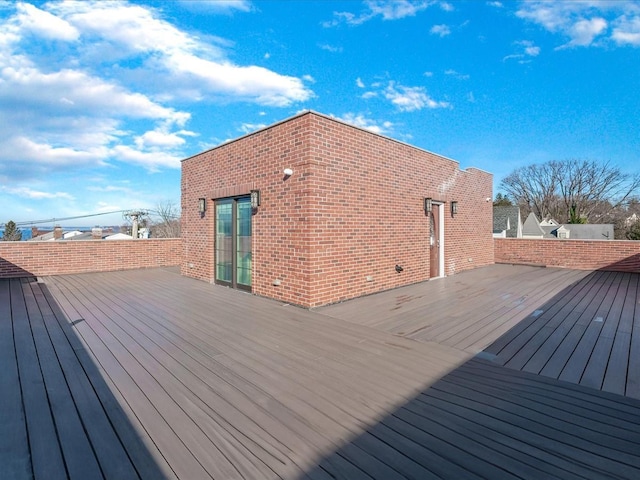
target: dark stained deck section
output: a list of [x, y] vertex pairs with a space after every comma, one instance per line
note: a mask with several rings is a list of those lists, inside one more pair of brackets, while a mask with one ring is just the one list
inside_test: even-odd
[[[524, 478], [640, 478], [640, 401], [472, 358], [474, 352], [426, 340], [416, 341], [373, 328], [178, 276], [173, 270], [157, 269], [16, 280], [0, 280], [0, 477], [4, 479], [97, 478], [265, 479]], [[552, 289], [539, 294], [541, 304], [553, 297]], [[474, 297], [485, 306], [480, 313], [491, 307], [481, 293]], [[501, 275], [501, 267], [487, 270], [486, 276]], [[430, 282], [422, 285], [426, 296], [433, 296]], [[566, 287], [558, 280], [555, 293]], [[375, 297], [368, 297], [377, 312]]]

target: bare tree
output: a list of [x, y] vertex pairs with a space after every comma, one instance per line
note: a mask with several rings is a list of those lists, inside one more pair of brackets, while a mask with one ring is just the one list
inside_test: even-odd
[[177, 205], [170, 201], [164, 201], [157, 204], [155, 210], [151, 210], [152, 217], [150, 223], [151, 235], [156, 238], [180, 238], [180, 211]]
[[532, 211], [540, 218], [553, 218], [562, 223], [580, 223], [586, 221], [593, 223], [605, 223], [612, 212], [629, 200], [640, 189], [640, 175], [632, 175], [623, 172], [609, 162], [601, 162], [571, 159], [562, 161], [555, 161], [518, 168], [501, 182], [501, 189], [519, 205], [523, 208], [525, 216]]

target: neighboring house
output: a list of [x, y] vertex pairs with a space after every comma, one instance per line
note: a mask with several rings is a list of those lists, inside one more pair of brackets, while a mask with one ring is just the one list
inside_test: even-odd
[[71, 231], [63, 233], [63, 237], [62, 238], [66, 240], [78, 235], [81, 235], [82, 233], [82, 232], [78, 230], [74, 230], [72, 231]]
[[553, 219], [547, 219], [539, 223], [535, 214], [530, 213], [523, 227], [523, 238], [575, 239], [586, 240], [614, 240], [614, 224], [561, 224]]
[[458, 162], [315, 112], [305, 112], [293, 117], [186, 159], [182, 163], [182, 232], [184, 253], [181, 271], [185, 275], [307, 307], [318, 306], [451, 274], [493, 263], [492, 212], [492, 175], [477, 169], [460, 170]]
[[[83, 232], [78, 230], [74, 230], [66, 232], [65, 233], [61, 227], [55, 227], [53, 231], [44, 233], [30, 239], [29, 241], [47, 241], [70, 240], [76, 241], [89, 240], [114, 240], [133, 239], [130, 235], [119, 233], [114, 234], [112, 228], [104, 229], [97, 227], [93, 228], [92, 230]], [[148, 238], [148, 234], [146, 237], [140, 237], [143, 238]]]
[[540, 238], [540, 239], [545, 237], [545, 232], [542, 228], [535, 214], [532, 211], [528, 216], [523, 225], [522, 232], [522, 238]]
[[[54, 241], [63, 239], [64, 232], [60, 226], [55, 226], [53, 231], [44, 232], [44, 233], [38, 231], [34, 228], [32, 228], [32, 238], [27, 241]], [[33, 233], [38, 233], [38, 235], [33, 236]]]
[[540, 226], [543, 227], [559, 227], [560, 225], [560, 223], [551, 218], [547, 219], [543, 219], [540, 223]]
[[552, 237], [563, 239], [601, 240], [614, 240], [614, 224], [565, 224], [549, 232]]
[[[103, 238], [106, 240], [130, 240], [134, 238], [130, 235], [123, 233], [118, 233], [114, 234], [108, 235]], [[147, 237], [140, 237], [143, 238], [149, 238]]]
[[517, 206], [493, 206], [493, 238], [522, 238], [522, 222], [520, 212], [520, 208]]

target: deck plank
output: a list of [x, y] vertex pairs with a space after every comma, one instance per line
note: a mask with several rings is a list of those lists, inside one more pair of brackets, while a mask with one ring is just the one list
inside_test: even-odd
[[32, 477], [33, 473], [30, 455], [20, 382], [14, 337], [14, 324], [12, 315], [11, 286], [17, 280], [0, 279], [0, 364], [3, 368], [0, 368], [0, 465], [2, 465], [2, 474], [9, 480], [18, 480]]
[[[31, 331], [36, 349], [33, 353], [37, 355], [44, 382], [52, 416], [55, 423], [56, 439], [48, 439], [47, 444], [39, 448], [57, 452], [50, 446], [59, 444], [61, 452], [59, 463], [65, 465], [60, 471], [60, 466], [53, 463], [47, 463], [44, 468], [48, 471], [49, 478], [55, 478], [55, 475], [63, 473], [66, 467], [68, 478], [99, 478], [103, 476], [103, 471], [97, 460], [95, 451], [87, 435], [85, 428], [94, 426], [84, 424], [78, 412], [78, 405], [82, 406], [82, 402], [74, 398], [69, 387], [78, 376], [78, 372], [70, 370], [64, 372], [59, 359], [73, 353], [67, 344], [55, 345], [55, 333], [52, 339], [46, 326], [43, 314], [35, 300], [31, 285], [38, 283], [34, 280], [22, 281], [22, 293], [31, 325]], [[100, 430], [98, 436], [108, 436], [108, 432]], [[91, 420], [99, 424], [99, 419], [95, 417]], [[122, 460], [116, 456], [113, 460]], [[64, 474], [61, 478], [67, 478]]]
[[[17, 358], [23, 402], [24, 413], [26, 420], [29, 442], [29, 447], [34, 478], [38, 479], [55, 478], [63, 478], [67, 477], [65, 464], [57, 437], [56, 427], [50, 406], [42, 370], [41, 361], [38, 355], [24, 297], [20, 279], [15, 279], [10, 282], [12, 316], [14, 327], [15, 353]], [[68, 473], [82, 475], [86, 478], [101, 478], [102, 476], [98, 465], [90, 450], [84, 452], [89, 455], [85, 463], [75, 464], [79, 469]], [[84, 444], [80, 439], [78, 445], [80, 449]]]
[[583, 375], [580, 381], [581, 384], [595, 388], [601, 389], [612, 352], [616, 335], [628, 294], [628, 288], [631, 274], [617, 273], [615, 281], [618, 288], [615, 298], [607, 315], [603, 323], [602, 329], [598, 337], [585, 368]]

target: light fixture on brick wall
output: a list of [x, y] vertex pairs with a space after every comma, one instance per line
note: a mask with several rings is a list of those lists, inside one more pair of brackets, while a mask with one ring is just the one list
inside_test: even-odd
[[433, 205], [432, 202], [432, 198], [424, 198], [424, 212], [428, 214], [432, 212]]
[[251, 190], [250, 193], [251, 208], [255, 210], [256, 209], [260, 206], [260, 190]]
[[451, 215], [453, 216], [457, 214], [458, 212], [458, 202], [456, 201], [452, 201], [451, 204]]
[[199, 198], [198, 201], [198, 210], [201, 215], [202, 215], [205, 213], [206, 209], [206, 199], [204, 198]]

